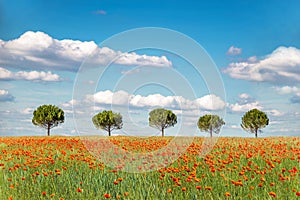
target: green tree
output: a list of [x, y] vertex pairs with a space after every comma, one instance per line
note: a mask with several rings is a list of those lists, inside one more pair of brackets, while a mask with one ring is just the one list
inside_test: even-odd
[[164, 135], [164, 129], [169, 128], [167, 127], [174, 126], [177, 122], [177, 117], [171, 110], [167, 110], [162, 108], [158, 108], [153, 110], [149, 113], [149, 126], [150, 126], [157, 129], [161, 131], [162, 135], [163, 137]]
[[122, 121], [122, 117], [120, 113], [115, 113], [110, 110], [109, 111], [103, 110], [105, 111], [100, 112], [93, 117], [92, 119], [94, 126], [98, 129], [102, 129], [107, 131], [109, 135], [110, 137], [111, 135], [111, 131], [118, 129], [121, 129], [123, 125]]
[[266, 114], [266, 113], [263, 112], [257, 109], [252, 109], [244, 114], [243, 118], [242, 116], [242, 120], [241, 127], [246, 131], [247, 131], [251, 133], [255, 133], [255, 137], [257, 138], [258, 131], [262, 131], [260, 130], [265, 127], [269, 124], [269, 120]]
[[221, 118], [217, 115], [206, 114], [206, 115], [200, 117], [198, 121], [198, 127], [200, 130], [201, 131], [208, 132], [210, 133], [210, 137], [212, 137], [212, 134], [213, 132], [218, 134], [219, 133], [221, 128], [225, 123], [222, 118]]
[[37, 126], [47, 129], [47, 135], [50, 136], [50, 129], [57, 126], [61, 123], [64, 123], [64, 111], [56, 106], [52, 105], [41, 105], [43, 106], [39, 106], [35, 111], [34, 109], [32, 123]]

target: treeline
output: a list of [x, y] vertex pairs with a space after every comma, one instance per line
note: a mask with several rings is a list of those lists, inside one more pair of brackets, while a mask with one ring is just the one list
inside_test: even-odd
[[[47, 135], [50, 136], [50, 129], [57, 126], [62, 123], [64, 123], [64, 111], [56, 106], [52, 105], [43, 105], [34, 110], [33, 115], [32, 123], [37, 126], [47, 129]], [[108, 135], [111, 136], [111, 131], [123, 128], [122, 114], [114, 112], [110, 110], [105, 110], [92, 117], [92, 121], [94, 125], [97, 129], [102, 129], [108, 132]], [[255, 108], [245, 113], [242, 118], [241, 127], [246, 131], [255, 134], [255, 137], [257, 137], [262, 128], [266, 127], [269, 123], [269, 119], [265, 113]], [[162, 136], [164, 136], [164, 132], [166, 128], [174, 126], [177, 124], [177, 116], [170, 110], [162, 108], [158, 108], [153, 110], [149, 113], [149, 126], [157, 129], [161, 131]], [[217, 115], [211, 114], [205, 114], [207, 115], [200, 116], [198, 120], [197, 125], [200, 131], [208, 132], [211, 138], [213, 133], [218, 134], [225, 123], [223, 119]]]

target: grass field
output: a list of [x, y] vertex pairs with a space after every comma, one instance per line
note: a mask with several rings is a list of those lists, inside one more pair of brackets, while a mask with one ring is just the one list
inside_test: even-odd
[[[25, 199], [71, 199], [183, 199], [274, 199], [300, 199], [300, 137], [252, 138], [219, 138], [211, 151], [204, 156], [200, 156], [204, 138], [195, 138], [190, 146], [180, 146], [180, 143], [172, 144], [173, 137], [153, 137], [147, 138], [119, 137], [101, 138], [101, 142], [85, 145], [79, 137], [1, 137], [0, 142], [0, 199]], [[140, 157], [129, 159], [123, 155], [122, 159], [118, 156], [114, 158], [105, 145], [109, 142], [125, 152], [135, 155], [147, 155], [147, 161], [141, 161], [135, 173], [126, 173], [126, 167], [130, 169], [130, 162]], [[160, 169], [159, 161], [169, 162], [168, 158], [177, 153], [171, 149], [181, 149], [188, 148], [175, 162]], [[92, 149], [100, 149], [92, 153], [102, 155], [109, 154], [110, 159], [98, 160], [86, 149], [92, 147], [88, 145], [94, 145]], [[166, 154], [157, 154], [157, 150], [170, 146]], [[143, 165], [148, 166], [148, 172], [143, 171]], [[117, 162], [116, 167], [111, 167], [114, 163], [107, 162]], [[98, 141], [95, 137], [90, 141]]]

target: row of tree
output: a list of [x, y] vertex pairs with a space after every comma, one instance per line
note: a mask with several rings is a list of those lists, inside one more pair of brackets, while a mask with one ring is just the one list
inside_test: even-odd
[[[64, 122], [64, 111], [56, 106], [52, 105], [42, 105], [33, 112], [33, 116], [32, 123], [37, 126], [47, 129], [48, 136], [50, 136], [50, 129]], [[110, 137], [113, 130], [121, 129], [123, 125], [122, 119], [122, 115], [120, 113], [116, 113], [110, 110], [105, 110], [93, 116], [92, 121], [94, 125], [97, 129], [102, 129], [108, 132], [108, 134]], [[252, 109], [245, 113], [242, 119], [241, 127], [245, 130], [251, 133], [254, 133], [256, 138], [260, 130], [265, 127], [269, 124], [269, 119], [265, 113], [257, 109]], [[174, 126], [177, 122], [177, 116], [171, 110], [167, 110], [162, 108], [158, 108], [153, 110], [149, 114], [149, 126], [157, 129], [161, 131], [162, 136], [164, 136], [164, 130], [169, 127]], [[226, 124], [223, 119], [217, 115], [207, 114], [199, 117], [197, 125], [200, 131], [208, 132], [212, 138], [212, 133], [219, 133], [222, 126]]]

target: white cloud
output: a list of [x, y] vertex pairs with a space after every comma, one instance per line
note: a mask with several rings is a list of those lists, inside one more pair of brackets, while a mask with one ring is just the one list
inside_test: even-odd
[[213, 95], [207, 95], [200, 98], [196, 99], [196, 105], [197, 103], [200, 107], [201, 108], [205, 110], [220, 110], [224, 108], [226, 104], [225, 103], [221, 98], [217, 96], [212, 94]]
[[52, 82], [61, 81], [62, 79], [56, 74], [52, 74], [52, 72], [48, 71], [49, 72], [39, 71], [41, 72], [35, 71], [28, 71], [30, 72], [24, 71], [12, 72], [4, 68], [0, 67], [0, 80], [20, 80], [35, 81], [39, 81]]
[[267, 110], [266, 113], [272, 116], [283, 116], [284, 114], [284, 113], [278, 110], [274, 109], [270, 110]]
[[26, 108], [22, 110], [21, 113], [26, 115], [31, 114], [32, 114], [34, 109], [32, 108]]
[[233, 104], [229, 104], [228, 107], [232, 110], [230, 111], [237, 112], [245, 112], [252, 109], [257, 108], [257, 109], [261, 109], [263, 108], [258, 101], [254, 101], [256, 102], [253, 102], [245, 104], [241, 104], [237, 103]]
[[268, 82], [281, 83], [300, 82], [300, 50], [294, 47], [285, 47], [281, 46], [276, 49], [270, 54], [261, 59], [254, 62], [247, 61], [243, 62], [238, 62], [230, 63], [228, 67], [223, 70], [223, 72], [229, 74], [232, 78], [239, 79], [255, 81], [261, 81]]
[[128, 105], [134, 107], [140, 108], [145, 107], [161, 107], [175, 109], [194, 110], [192, 109], [213, 110], [220, 110], [224, 108], [226, 104], [221, 98], [213, 94], [204, 96], [193, 100], [188, 100], [181, 96], [164, 96], [160, 94], [152, 94], [147, 96], [137, 95], [128, 94], [127, 92], [123, 91], [112, 92], [112, 91], [107, 90], [98, 92], [93, 95], [87, 95], [85, 101], [88, 102], [93, 102], [97, 104], [116, 105]]
[[285, 86], [281, 87], [275, 87], [275, 90], [280, 94], [284, 95], [288, 94], [292, 94], [294, 95], [290, 98], [290, 102], [293, 103], [300, 103], [300, 88], [295, 86]]
[[242, 53], [242, 49], [241, 48], [237, 48], [237, 47], [232, 46], [228, 49], [227, 54], [228, 55], [232, 55], [233, 56], [238, 55]]
[[252, 56], [247, 59], [249, 61], [247, 62], [253, 63], [257, 62], [257, 57], [256, 56]]
[[0, 102], [9, 102], [14, 101], [15, 97], [10, 94], [9, 93], [7, 90], [4, 90], [0, 89]]
[[262, 109], [263, 107], [260, 103], [260, 102], [256, 100], [248, 94], [244, 93], [243, 93], [239, 95], [239, 101], [233, 104], [227, 104], [227, 107], [233, 112], [245, 112], [252, 109], [256, 108], [258, 109]]
[[244, 93], [240, 94], [239, 93], [239, 98], [244, 99], [248, 99], [252, 97], [248, 94]]
[[69, 101], [62, 104], [61, 105], [66, 108], [71, 108], [75, 105], [78, 105], [79, 102], [77, 100], [73, 99]]
[[26, 32], [18, 38], [13, 40], [7, 41], [0, 40], [0, 64], [11, 67], [24, 69], [29, 67], [32, 69], [77, 71], [82, 61], [93, 53], [92, 59], [96, 64], [103, 65], [110, 64], [111, 60], [115, 60], [114, 63], [122, 65], [143, 65], [159, 67], [169, 67], [173, 64], [164, 56], [159, 57], [157, 56], [140, 55], [135, 53], [124, 53], [120, 51], [116, 51], [106, 47], [99, 48], [94, 41], [88, 41], [90, 42], [67, 39], [57, 40], [42, 32], [35, 32], [30, 31]]
[[300, 95], [300, 88], [299, 88], [295, 86], [284, 86], [282, 87], [275, 87], [275, 90], [280, 94], [286, 94], [295, 93], [299, 93]]
[[226, 127], [233, 129], [241, 129], [241, 126], [240, 126], [233, 124], [234, 125], [229, 125]]

